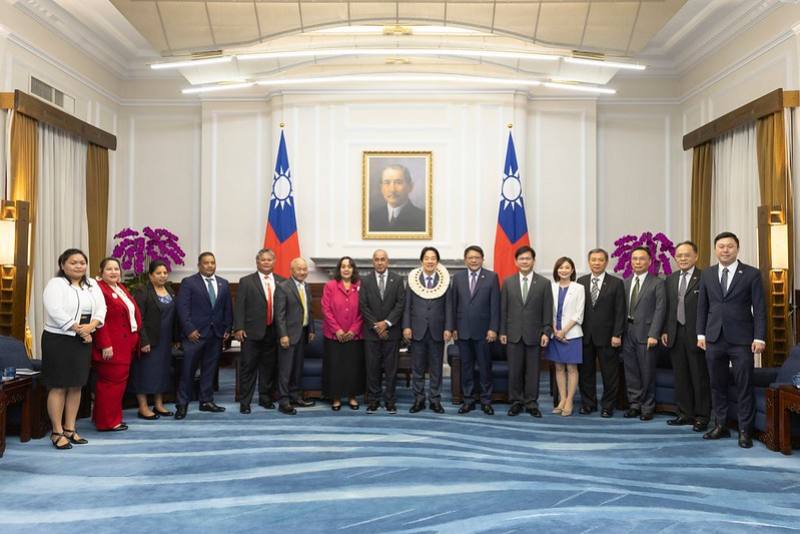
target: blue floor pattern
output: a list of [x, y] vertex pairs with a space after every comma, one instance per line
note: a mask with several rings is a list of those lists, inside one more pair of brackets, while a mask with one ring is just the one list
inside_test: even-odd
[[463, 534], [477, 532], [517, 533], [561, 530], [572, 533], [601, 532], [693, 533], [698, 532], [800, 532], [800, 451], [790, 458], [768, 450], [758, 441], [750, 451], [738, 448], [735, 438], [710, 443], [687, 427], [667, 428], [665, 414], [649, 422], [593, 416], [550, 416], [550, 396], [542, 394], [544, 418], [505, 416], [506, 406], [499, 404], [493, 418], [478, 411], [460, 417], [448, 402], [445, 416], [427, 412], [409, 415], [410, 391], [400, 388], [400, 413], [367, 415], [363, 410], [333, 412], [321, 402], [293, 417], [255, 407], [252, 415], [240, 415], [232, 397], [232, 371], [223, 369], [218, 401], [229, 409], [225, 414], [199, 413], [193, 405], [186, 420], [145, 421], [135, 418], [135, 410], [125, 411], [130, 430], [123, 433], [96, 433], [87, 419], [77, 426], [90, 443], [64, 452], [54, 450], [46, 438], [23, 444], [11, 436], [0, 464], [0, 533], [35, 532], [267, 532], [381, 533], [406, 532]]

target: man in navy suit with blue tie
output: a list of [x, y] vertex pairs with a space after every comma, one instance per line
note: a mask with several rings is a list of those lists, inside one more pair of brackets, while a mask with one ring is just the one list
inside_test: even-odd
[[704, 439], [714, 440], [731, 436], [727, 428], [729, 365], [732, 369], [738, 402], [739, 446], [743, 448], [751, 448], [755, 413], [753, 386], [754, 353], [762, 353], [766, 345], [766, 315], [764, 293], [760, 270], [738, 261], [739, 238], [731, 232], [722, 232], [714, 238], [715, 251], [719, 264], [703, 271], [701, 275], [697, 312], [697, 345], [706, 352], [712, 397], [712, 409], [716, 422], [714, 428], [705, 434]]
[[228, 338], [233, 320], [231, 296], [227, 280], [215, 275], [216, 268], [215, 255], [210, 252], [202, 252], [198, 259], [198, 273], [183, 279], [176, 298], [176, 306], [180, 327], [184, 355], [177, 394], [175, 419], [182, 419], [186, 417], [188, 403], [191, 399], [192, 386], [195, 370], [200, 364], [200, 411], [222, 412], [226, 409], [213, 403], [213, 381], [221, 351], [223, 342]]
[[492, 397], [492, 363], [489, 343], [496, 343], [499, 326], [500, 294], [498, 276], [492, 271], [482, 268], [485, 254], [480, 246], [473, 245], [466, 248], [464, 258], [467, 269], [454, 275], [450, 293], [451, 306], [450, 321], [447, 327], [457, 341], [461, 366], [461, 381], [464, 400], [458, 412], [463, 415], [474, 409], [474, 370], [477, 362], [480, 382], [480, 399], [483, 413], [493, 415], [494, 411], [491, 405]]

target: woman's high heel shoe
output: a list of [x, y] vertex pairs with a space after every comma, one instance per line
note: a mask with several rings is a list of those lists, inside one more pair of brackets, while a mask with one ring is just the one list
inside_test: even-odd
[[562, 408], [557, 406], [552, 411], [553, 414], [561, 414], [563, 410]]
[[[67, 450], [72, 448], [72, 445], [63, 433], [57, 433], [53, 432], [50, 436], [50, 439], [54, 447], [59, 450]], [[62, 445], [58, 445], [58, 443], [63, 436], [68, 441]]]
[[332, 404], [331, 407], [332, 411], [340, 411], [342, 406], [341, 404], [336, 405]]
[[63, 433], [64, 437], [68, 439], [72, 444], [83, 445], [88, 443], [88, 441], [81, 437], [75, 438], [76, 432], [73, 430], [63, 429]]

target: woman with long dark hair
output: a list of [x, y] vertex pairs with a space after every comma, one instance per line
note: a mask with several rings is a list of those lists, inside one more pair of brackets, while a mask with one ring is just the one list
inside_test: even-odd
[[96, 329], [104, 324], [106, 313], [106, 304], [97, 282], [86, 277], [88, 258], [81, 250], [72, 248], [64, 251], [58, 258], [59, 273], [46, 284], [43, 295], [44, 313], [44, 329], [41, 340], [42, 366], [42, 380], [48, 389], [47, 408], [52, 427], [51, 440], [55, 448], [63, 450], [72, 448], [72, 444], [87, 444], [86, 440], [76, 433], [75, 425], [81, 398], [81, 388], [87, 383], [90, 369], [92, 340]]
[[356, 264], [352, 258], [345, 256], [338, 261], [334, 278], [324, 286], [321, 304], [324, 317], [323, 326], [324, 343], [323, 382], [325, 396], [331, 400], [332, 410], [337, 411], [341, 409], [341, 397], [347, 397], [349, 406], [353, 411], [359, 408], [357, 397], [365, 392], [365, 366], [362, 335], [363, 320], [359, 308], [358, 292], [360, 288], [360, 280]]

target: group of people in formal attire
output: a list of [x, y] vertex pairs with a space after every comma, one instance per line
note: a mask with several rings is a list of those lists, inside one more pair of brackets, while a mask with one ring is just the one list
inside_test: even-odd
[[[668, 350], [674, 368], [677, 414], [668, 425], [690, 425], [706, 439], [727, 438], [729, 365], [736, 385], [740, 447], [751, 447], [755, 411], [752, 387], [754, 354], [765, 350], [765, 304], [759, 270], [738, 261], [739, 239], [726, 231], [713, 240], [719, 263], [700, 273], [697, 246], [689, 240], [676, 246], [675, 259], [679, 269], [665, 279], [649, 272], [652, 252], [644, 246], [631, 251], [632, 277], [624, 281], [607, 272], [609, 253], [599, 248], [588, 252], [589, 273], [578, 278], [573, 259], [563, 256], [554, 263], [551, 280], [535, 272], [536, 252], [528, 245], [515, 250], [516, 273], [500, 283], [497, 274], [483, 267], [484, 251], [474, 244], [464, 250], [465, 269], [451, 276], [435, 247], [423, 247], [419, 266], [404, 277], [390, 270], [387, 251], [375, 250], [370, 271], [361, 274], [352, 257], [342, 257], [322, 293], [323, 393], [333, 411], [360, 409], [359, 399], [363, 394], [367, 413], [397, 413], [395, 381], [400, 343], [410, 344], [413, 398], [410, 414], [427, 409], [442, 414], [441, 387], [445, 344], [458, 344], [463, 400], [457, 412], [462, 415], [476, 409], [493, 416], [492, 347], [499, 343], [508, 363], [508, 415], [542, 417], [538, 402], [541, 355], [554, 363], [558, 397], [552, 413], [561, 416], [599, 412], [603, 418], [613, 417], [619, 393], [622, 360], [628, 406], [623, 417], [652, 420], [655, 409], [655, 374], [659, 351]], [[256, 271], [240, 280], [234, 306], [228, 281], [216, 275], [216, 258], [208, 251], [198, 257], [198, 273], [183, 279], [176, 295], [169, 286], [167, 265], [156, 260], [149, 265], [149, 281], [131, 295], [122, 283], [119, 260], [104, 258], [98, 279], [89, 278], [86, 255], [73, 248], [60, 255], [58, 275], [49, 281], [44, 291], [45, 325], [42, 340], [43, 378], [47, 388], [53, 445], [60, 450], [88, 442], [74, 430], [81, 393], [92, 366], [97, 376], [92, 420], [99, 431], [125, 431], [121, 402], [127, 389], [137, 396], [139, 418], [151, 420], [169, 416], [184, 420], [190, 401], [197, 397], [200, 411], [224, 412], [213, 400], [213, 382], [223, 344], [231, 335], [240, 342], [239, 411], [249, 415], [258, 384], [257, 404], [290, 415], [315, 403], [304, 398], [302, 379], [305, 349], [316, 337], [306, 260], [294, 258], [288, 279], [274, 273], [275, 253], [265, 248], [256, 255]], [[169, 390], [173, 345], [179, 342], [183, 349], [174, 414], [164, 406], [163, 394]], [[597, 363], [603, 383], [603, 396], [597, 401]], [[195, 373], [200, 368], [200, 380], [195, 389]]]

